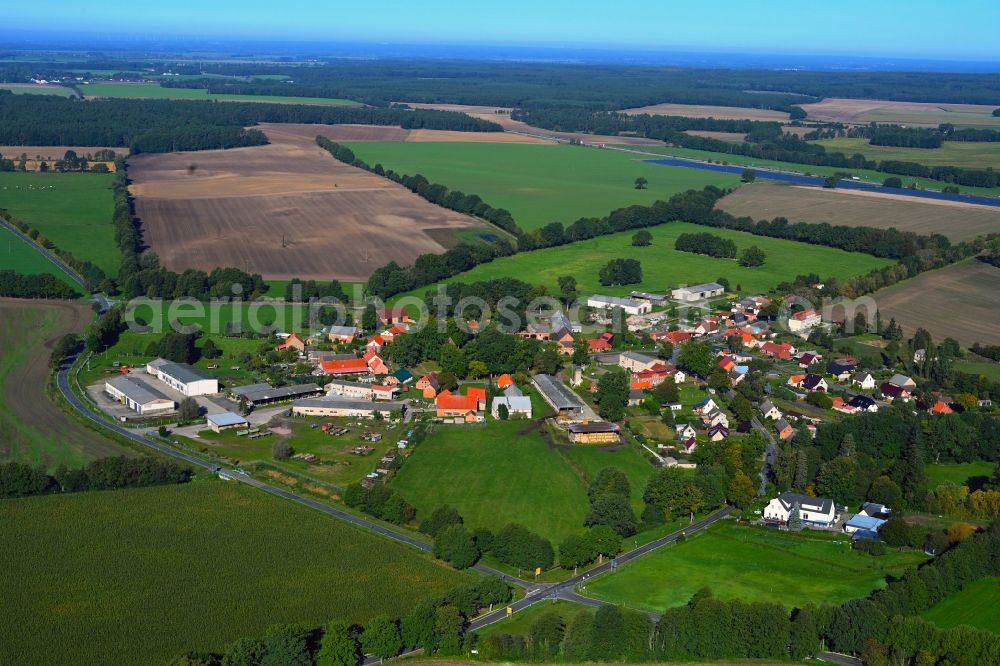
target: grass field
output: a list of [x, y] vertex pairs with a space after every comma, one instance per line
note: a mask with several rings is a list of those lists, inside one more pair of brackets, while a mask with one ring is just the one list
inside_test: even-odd
[[120, 259], [112, 225], [113, 203], [111, 188], [113, 176], [109, 174], [71, 173], [36, 173], [0, 172], [0, 206], [38, 230], [60, 248], [71, 252], [80, 260], [89, 260], [112, 276], [116, 275]]
[[15, 234], [5, 227], [0, 227], [0, 269], [14, 270], [24, 274], [35, 274], [48, 273], [60, 278], [74, 289], [78, 289], [77, 285], [69, 279], [66, 275], [31, 246]]
[[878, 304], [881, 319], [885, 321], [894, 316], [908, 337], [919, 327], [925, 328], [936, 340], [951, 336], [967, 347], [976, 342], [983, 344], [1000, 344], [1000, 327], [996, 326], [996, 313], [1000, 303], [1000, 269], [978, 261], [973, 258], [939, 269], [922, 273], [916, 277], [878, 291], [871, 295]]
[[[750, 292], [768, 291], [782, 281], [794, 279], [797, 275], [818, 272], [824, 277], [847, 278], [893, 262], [858, 253], [850, 253], [831, 248], [678, 222], [648, 228], [653, 237], [652, 245], [640, 248], [631, 246], [632, 232], [624, 232], [558, 247], [522, 253], [481, 265], [455, 277], [451, 281], [471, 282], [509, 276], [513, 276], [546, 286], [554, 293], [558, 293], [557, 277], [564, 275], [575, 275], [581, 297], [593, 293], [624, 294], [637, 289], [658, 292], [673, 286], [712, 281], [720, 277], [729, 278], [732, 288]], [[756, 268], [743, 268], [734, 261], [674, 250], [674, 244], [679, 234], [706, 232], [734, 240], [739, 250], [755, 244], [767, 254], [766, 264]], [[614, 258], [634, 258], [640, 260], [644, 278], [641, 284], [612, 287], [601, 287], [598, 277], [600, 268]], [[428, 288], [419, 288], [412, 293], [422, 295]]]
[[837, 138], [813, 142], [824, 146], [828, 152], [841, 152], [847, 155], [860, 153], [873, 160], [896, 160], [916, 162], [930, 166], [954, 166], [983, 169], [989, 167], [1000, 168], [1000, 144], [984, 142], [959, 142], [953, 141], [945, 142], [941, 148], [933, 149], [906, 148], [870, 145], [867, 139], [859, 138]]
[[68, 332], [81, 333], [93, 315], [87, 304], [0, 299], [0, 434], [0, 460], [15, 460], [54, 469], [61, 464], [76, 466], [97, 458], [126, 453], [125, 449], [72, 419], [53, 403], [46, 394], [49, 372], [48, 363], [51, 347], [59, 337]]
[[990, 577], [973, 582], [960, 591], [944, 599], [922, 614], [923, 618], [943, 628], [949, 628], [961, 625], [967, 625], [1000, 634], [1000, 578]]
[[134, 83], [91, 83], [79, 85], [80, 89], [87, 98], [113, 97], [122, 98], [184, 99], [230, 101], [266, 102], [323, 105], [358, 105], [353, 101], [344, 99], [282, 96], [223, 94], [213, 94], [203, 88], [174, 88], [162, 87], [156, 84]]
[[553, 612], [561, 617], [566, 627], [570, 625], [574, 619], [581, 613], [593, 614], [595, 609], [566, 601], [558, 600], [538, 603], [514, 614], [510, 618], [486, 627], [477, 632], [480, 639], [495, 634], [508, 634], [528, 637], [533, 624], [540, 618]]
[[965, 485], [974, 479], [989, 479], [993, 475], [995, 464], [988, 462], [973, 462], [971, 463], [942, 463], [928, 464], [925, 469], [928, 487], [932, 489], [946, 482], [951, 482], [957, 485]]
[[994, 232], [1000, 227], [1000, 208], [909, 197], [902, 195], [868, 193], [857, 190], [820, 188], [794, 185], [781, 182], [759, 180], [751, 184], [743, 186], [725, 197], [719, 202], [718, 207], [738, 217], [747, 216], [757, 220], [784, 217], [793, 223], [803, 221], [808, 223], [885, 228], [890, 227], [923, 235], [941, 233], [955, 242]]
[[808, 119], [826, 122], [853, 123], [866, 124], [870, 122], [930, 126], [935, 127], [943, 123], [950, 123], [960, 127], [1000, 127], [1000, 118], [992, 115], [995, 105], [984, 105], [924, 102], [913, 102], [841, 98], [827, 98], [817, 103], [801, 105], [808, 114]]
[[237, 637], [262, 635], [270, 624], [300, 622], [318, 626], [332, 618], [361, 623], [383, 613], [402, 614], [419, 600], [469, 580], [408, 548], [370, 535], [311, 510], [236, 483], [211, 480], [173, 486], [0, 501], [0, 520], [6, 527], [0, 549], [0, 591], [5, 601], [0, 612], [0, 663], [163, 664], [181, 652], [192, 650], [220, 650]]
[[28, 94], [55, 95], [64, 97], [68, 97], [75, 94], [73, 90], [62, 86], [54, 85], [26, 84], [4, 83], [0, 85], [0, 90], [9, 90], [15, 94]]
[[921, 553], [891, 551], [878, 558], [849, 550], [849, 540], [824, 534], [793, 534], [740, 526], [726, 522], [696, 534], [683, 543], [663, 548], [620, 569], [617, 573], [600, 577], [586, 586], [585, 595], [650, 611], [656, 611], [686, 603], [699, 588], [710, 587], [718, 598], [777, 602], [791, 607], [811, 603], [837, 604], [849, 599], [863, 596], [884, 584], [886, 573], [899, 573], [925, 559]]
[[497, 530], [510, 522], [518, 522], [547, 537], [556, 545], [568, 534], [582, 531], [588, 504], [586, 489], [592, 476], [604, 466], [617, 466], [629, 476], [632, 486], [641, 490], [652, 468], [635, 449], [571, 451], [550, 446], [534, 425], [526, 421], [490, 422], [484, 425], [437, 426], [414, 451], [391, 484], [424, 516], [443, 504], [453, 505], [463, 516], [467, 525]]
[[[563, 145], [541, 145], [462, 143], [361, 142], [348, 144], [357, 155], [370, 164], [380, 163], [387, 169], [410, 175], [420, 174], [451, 189], [477, 194], [492, 206], [508, 209], [521, 228], [534, 229], [555, 221], [568, 224], [582, 217], [602, 217], [617, 208], [634, 204], [651, 204], [657, 200], [666, 200], [674, 193], [711, 184], [728, 187], [738, 184], [738, 177], [734, 175], [650, 165], [637, 156], [619, 152]], [[633, 183], [640, 175], [648, 180], [648, 189], [636, 190]]]
[[953, 363], [954, 369], [966, 373], [984, 376], [995, 381], [1000, 381], [1000, 363], [985, 361], [960, 360]]
[[[825, 176], [846, 171], [864, 181], [880, 185], [890, 174], [872, 170], [829, 167], [761, 159], [740, 155], [667, 146], [619, 146], [633, 150], [639, 150], [652, 154], [716, 162], [726, 164], [766, 167], [808, 174]], [[923, 178], [901, 177], [905, 185], [915, 183], [920, 189], [940, 190], [949, 183]], [[963, 193], [982, 195], [1000, 195], [1000, 187], [992, 188], [963, 187], [959, 188]], [[651, 154], [648, 159], [656, 159]]]

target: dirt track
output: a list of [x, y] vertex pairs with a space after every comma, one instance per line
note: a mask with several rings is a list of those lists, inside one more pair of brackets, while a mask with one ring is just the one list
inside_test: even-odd
[[[19, 360], [3, 381], [3, 413], [10, 413], [16, 421], [0, 427], [0, 458], [13, 454], [21, 460], [37, 460], [45, 465], [59, 460], [91, 459], [130, 452], [75, 421], [49, 400], [45, 390], [49, 374], [48, 363], [52, 348], [61, 336], [69, 332], [82, 333], [94, 313], [86, 304], [57, 301], [38, 301], [0, 298], [0, 345], [7, 349], [39, 332], [44, 332], [44, 340], [36, 340], [24, 358]], [[55, 460], [43, 446], [37, 456], [33, 441], [46, 440], [65, 450]]]
[[[129, 159], [129, 172], [146, 243], [159, 255], [164, 266], [177, 271], [192, 268], [209, 271], [217, 266], [236, 266], [275, 279], [332, 279], [364, 281], [375, 268], [393, 260], [408, 265], [421, 253], [442, 253], [445, 248], [425, 232], [431, 230], [484, 227], [480, 221], [433, 205], [391, 181], [339, 162], [314, 143], [316, 134], [339, 136], [347, 128], [311, 125], [263, 125], [272, 145], [226, 150], [139, 156]], [[368, 127], [347, 132], [386, 137], [406, 130]]]

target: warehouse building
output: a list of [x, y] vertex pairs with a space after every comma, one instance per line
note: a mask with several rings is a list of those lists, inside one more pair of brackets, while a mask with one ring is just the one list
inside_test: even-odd
[[401, 402], [374, 402], [358, 400], [328, 398], [311, 398], [296, 400], [292, 405], [293, 415], [306, 416], [339, 417], [350, 417], [373, 418], [376, 412], [387, 418], [393, 411], [403, 412], [405, 404]]
[[147, 373], [155, 377], [168, 386], [188, 397], [212, 394], [219, 392], [218, 380], [205, 374], [186, 363], [175, 363], [161, 358], [148, 363], [146, 367]]
[[175, 407], [174, 401], [156, 389], [134, 378], [125, 375], [121, 375], [110, 379], [105, 382], [105, 392], [108, 396], [143, 416], [160, 414], [173, 411]]
[[229, 393], [232, 399], [238, 401], [245, 398], [248, 406], [253, 407], [265, 405], [323, 394], [323, 389], [317, 385], [312, 383], [275, 388], [266, 383], [259, 383], [231, 389]]

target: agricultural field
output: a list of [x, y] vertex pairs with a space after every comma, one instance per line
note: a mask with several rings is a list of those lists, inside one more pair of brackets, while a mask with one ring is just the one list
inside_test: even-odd
[[0, 206], [9, 210], [12, 215], [23, 220], [46, 236], [59, 248], [70, 251], [79, 259], [90, 261], [112, 276], [117, 274], [120, 258], [112, 223], [113, 201], [111, 188], [114, 176], [107, 174], [85, 173], [42, 173], [4, 172], [0, 175]]
[[77, 285], [66, 275], [33, 247], [5, 226], [0, 226], [0, 269], [14, 270], [23, 274], [37, 274], [48, 273], [58, 277], [73, 288], [78, 289]]
[[[371, 142], [348, 144], [360, 158], [373, 165], [377, 162], [402, 174], [420, 174], [451, 189], [477, 194], [490, 205], [508, 209], [520, 227], [530, 230], [558, 221], [568, 224], [582, 217], [601, 217], [618, 208], [634, 204], [649, 205], [658, 200], [665, 200], [675, 193], [711, 184], [724, 187], [734, 187], [739, 181], [736, 175], [652, 165], [626, 153], [563, 145], [527, 145], [460, 143]], [[633, 182], [640, 176], [648, 179], [648, 189], [636, 190]]]
[[[409, 265], [419, 254], [444, 252], [444, 248], [427, 233], [430, 229], [455, 231], [485, 228], [485, 223], [431, 204], [393, 182], [339, 162], [314, 143], [315, 136], [326, 131], [322, 126], [310, 126], [309, 136], [282, 129], [270, 145], [226, 150], [136, 156], [129, 159], [129, 173], [146, 241], [167, 268], [179, 271], [190, 268], [209, 271], [218, 266], [235, 266], [275, 279], [366, 280], [373, 270], [391, 261]], [[239, 236], [240, 243], [228, 242]]]
[[625, 109], [621, 112], [631, 115], [647, 114], [652, 115], [681, 116], [695, 118], [736, 119], [742, 119], [762, 121], [787, 121], [790, 115], [786, 112], [768, 109], [704, 105], [663, 103], [635, 108]]
[[2, 83], [0, 86], [0, 90], [8, 90], [15, 94], [57, 95], [63, 97], [69, 97], [76, 94], [72, 89], [58, 85], [34, 84]]
[[469, 526], [496, 530], [511, 522], [517, 522], [550, 539], [555, 546], [568, 534], [582, 531], [588, 504], [586, 490], [592, 476], [604, 466], [617, 466], [629, 476], [633, 489], [642, 489], [652, 469], [634, 448], [628, 447], [613, 450], [598, 448], [585, 453], [572, 451], [570, 445], [550, 444], [543, 434], [539, 423], [521, 420], [472, 425], [438, 425], [413, 452], [392, 482], [392, 487], [417, 508], [419, 515], [426, 515], [444, 503], [456, 507]]
[[91, 319], [92, 311], [84, 304], [0, 299], [0, 389], [0, 460], [16, 460], [55, 469], [61, 464], [76, 466], [97, 458], [128, 453], [125, 449], [69, 417], [49, 399], [46, 388], [50, 372], [48, 364], [51, 349], [61, 336], [69, 332], [81, 333]]
[[[667, 288], [716, 280], [719, 276], [729, 279], [733, 288], [745, 292], [765, 292], [783, 281], [816, 271], [823, 275], [844, 278], [864, 273], [893, 262], [860, 253], [851, 253], [828, 247], [751, 235], [747, 233], [678, 222], [647, 228], [654, 238], [650, 246], [638, 248], [631, 246], [632, 230], [553, 248], [521, 253], [478, 266], [453, 278], [452, 281], [470, 282], [513, 276], [548, 287], [551, 293], [558, 293], [558, 276], [573, 275], [578, 280], [578, 290], [582, 297], [594, 293], [625, 295], [632, 290], [643, 290], [661, 293]], [[674, 244], [679, 234], [708, 232], [735, 241], [739, 250], [754, 244], [767, 254], [766, 264], [756, 268], [743, 268], [736, 261], [674, 250]], [[610, 259], [633, 258], [640, 261], [643, 272], [642, 284], [609, 287], [600, 286], [598, 276], [600, 270]], [[420, 288], [408, 294], [422, 296], [429, 288]]]
[[950, 336], [967, 347], [977, 342], [984, 344], [1000, 344], [1000, 327], [996, 326], [996, 313], [1000, 307], [1000, 269], [972, 258], [944, 268], [926, 272], [906, 281], [878, 291], [872, 294], [878, 305], [882, 322], [894, 317], [903, 328], [906, 335], [911, 336], [918, 326], [925, 328], [938, 341]]
[[[768, 167], [773, 169], [818, 176], [828, 176], [847, 172], [865, 182], [881, 185], [887, 177], [894, 175], [873, 170], [857, 169], [848, 169], [762, 159], [729, 153], [691, 149], [663, 145], [638, 147], [626, 145], [621, 141], [610, 141], [620, 148], [649, 155], [649, 159], [654, 159], [658, 156], [674, 157], [722, 164], [743, 165], [753, 167]], [[925, 178], [907, 177], [900, 176], [905, 186], [912, 184], [921, 189], [941, 191], [948, 183]], [[991, 188], [969, 187], [960, 187], [962, 193], [988, 196], [993, 195], [1000, 195], [1000, 187]]]
[[933, 149], [907, 148], [871, 145], [866, 138], [837, 138], [813, 142], [824, 146], [828, 152], [841, 152], [847, 155], [861, 153], [868, 159], [879, 161], [886, 160], [895, 160], [915, 162], [929, 166], [953, 166], [982, 169], [990, 167], [995, 169], [1000, 168], [1000, 147], [996, 143], [947, 141], [939, 148]]
[[940, 233], [957, 242], [995, 231], [1000, 227], [1000, 208], [965, 203], [864, 192], [859, 190], [831, 189], [793, 185], [788, 183], [759, 181], [741, 187], [721, 200], [716, 206], [736, 216], [747, 216], [757, 220], [784, 217], [791, 222], [827, 223], [833, 225], [860, 225], [878, 228], [894, 228], [923, 235]]
[[944, 483], [949, 482], [959, 485], [969, 485], [973, 490], [979, 488], [986, 481], [993, 476], [995, 465], [990, 462], [979, 461], [970, 463], [935, 463], [926, 465], [927, 487], [932, 489]]
[[621, 568], [617, 573], [602, 576], [588, 583], [583, 592], [587, 596], [652, 612], [684, 604], [702, 587], [710, 587], [717, 598], [775, 602], [791, 607], [820, 602], [833, 605], [865, 595], [884, 584], [886, 575], [900, 573], [926, 559], [922, 553], [891, 551], [879, 558], [851, 550], [847, 537], [805, 531], [799, 534], [741, 526], [725, 521], [691, 536], [684, 542], [660, 549]]
[[984, 360], [979, 361], [971, 360], [960, 360], [953, 363], [953, 367], [959, 371], [971, 374], [984, 376], [995, 381], [1000, 381], [1000, 363]]
[[850, 124], [865, 124], [872, 122], [936, 127], [943, 123], [950, 123], [960, 127], [1000, 127], [1000, 117], [991, 116], [996, 107], [992, 105], [910, 102], [837, 98], [828, 98], [816, 103], [802, 105], [810, 120], [825, 122], [838, 122]]
[[328, 98], [228, 94], [214, 94], [203, 88], [175, 88], [163, 87], [154, 83], [85, 83], [78, 86], [86, 99], [109, 98], [185, 99], [250, 102], [264, 102], [340, 106], [347, 105], [356, 106], [359, 104], [351, 100]]
[[1000, 634], [1000, 578], [990, 577], [973, 582], [960, 591], [944, 599], [922, 614], [923, 618], [942, 628], [949, 628], [961, 625], [966, 625]]
[[[5, 575], [0, 578], [0, 592], [5, 600], [0, 633], [0, 663], [163, 664], [187, 650], [220, 650], [239, 637], [263, 635], [269, 624], [299, 622], [318, 626], [332, 619], [361, 623], [383, 613], [401, 613], [425, 597], [458, 586], [470, 578], [436, 563], [411, 548], [379, 538], [311, 510], [240, 484], [212, 479], [184, 485], [7, 500], [0, 504], [0, 520], [6, 526], [0, 556]], [[51, 557], [53, 544], [59, 544], [59, 557]]]

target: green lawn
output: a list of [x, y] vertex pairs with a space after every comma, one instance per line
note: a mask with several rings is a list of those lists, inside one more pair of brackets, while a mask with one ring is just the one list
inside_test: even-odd
[[12, 232], [7, 227], [0, 226], [0, 269], [14, 270], [23, 274], [35, 274], [48, 273], [60, 278], [75, 289], [79, 290], [76, 284], [69, 279], [66, 275], [34, 248]]
[[[513, 276], [548, 287], [551, 293], [558, 293], [558, 276], [569, 275], [576, 277], [581, 297], [596, 293], [622, 295], [637, 289], [661, 293], [674, 286], [712, 281], [725, 276], [734, 288], [746, 292], [764, 292], [787, 280], [813, 272], [843, 279], [894, 263], [890, 260], [827, 247], [752, 235], [748, 233], [713, 228], [687, 223], [675, 222], [648, 228], [654, 239], [651, 246], [639, 248], [630, 245], [634, 232], [629, 231], [553, 248], [521, 253], [478, 266], [450, 280], [468, 282]], [[674, 250], [674, 244], [680, 234], [705, 232], [734, 240], [739, 250], [755, 244], [767, 254], [765, 265], [755, 268], [743, 268], [736, 261]], [[640, 260], [644, 278], [641, 284], [612, 287], [602, 287], [598, 279], [600, 268], [614, 258], [634, 258]], [[429, 288], [414, 289], [409, 295], [422, 296]]]
[[0, 662], [51, 664], [163, 664], [187, 650], [219, 650], [238, 637], [263, 635], [269, 624], [299, 622], [317, 626], [334, 618], [360, 623], [380, 614], [402, 614], [420, 600], [470, 580], [407, 547], [374, 536], [309, 509], [237, 483], [209, 480], [183, 485], [0, 501], [0, 520], [5, 526], [0, 548], [2, 615]]
[[546, 600], [515, 613], [509, 618], [483, 628], [477, 634], [482, 639], [494, 634], [508, 634], [528, 637], [533, 625], [539, 618], [550, 613], [555, 613], [561, 617], [566, 626], [570, 625], [574, 619], [581, 613], [593, 614], [595, 609], [563, 600], [550, 601]]
[[[888, 177], [895, 175], [872, 170], [829, 167], [762, 159], [728, 153], [663, 146], [619, 146], [629, 149], [662, 155], [729, 164], [766, 167], [824, 176], [846, 171], [864, 181], [880, 184]], [[949, 183], [923, 178], [916, 178], [908, 176], [900, 176], [905, 184], [916, 183], [921, 189], [940, 190]], [[990, 188], [967, 187], [961, 186], [961, 191], [968, 194], [991, 195], [1000, 195], [1000, 187]], [[656, 159], [651, 154], [648, 159]]]
[[984, 361], [960, 360], [953, 363], [954, 369], [965, 373], [984, 376], [995, 381], [1000, 381], [1000, 363], [983, 360]]
[[177, 322], [185, 327], [190, 326], [209, 334], [225, 334], [229, 323], [237, 323], [245, 329], [259, 331], [264, 327], [273, 325], [280, 331], [301, 333], [309, 328], [309, 305], [287, 303], [283, 301], [284, 295], [282, 291], [274, 294], [277, 300], [266, 299], [251, 301], [225, 302], [221, 301], [203, 302], [190, 299], [173, 301], [151, 302], [136, 300], [127, 312], [127, 321], [144, 322], [156, 332], [169, 330], [170, 322]]
[[73, 90], [62, 86], [54, 85], [22, 84], [10, 83], [0, 84], [0, 90], [9, 90], [15, 94], [28, 94], [55, 95], [63, 97], [68, 97], [75, 94]]
[[1000, 634], [1000, 578], [990, 577], [970, 583], [961, 591], [946, 598], [922, 614], [923, 618], [943, 628], [949, 628], [961, 625], [968, 625]]
[[848, 538], [832, 538], [826, 534], [794, 534], [740, 526], [727, 521], [692, 536], [683, 543], [668, 546], [623, 567], [616, 573], [603, 576], [586, 585], [585, 595], [650, 611], [656, 611], [686, 603], [699, 588], [710, 587], [718, 598], [778, 602], [793, 607], [810, 603], [835, 605], [852, 598], [861, 597], [884, 584], [886, 573], [898, 574], [926, 558], [920, 553], [891, 551], [882, 557], [874, 557], [850, 550]]
[[146, 98], [163, 99], [186, 99], [228, 101], [267, 102], [324, 105], [359, 105], [351, 100], [332, 98], [227, 94], [213, 94], [203, 88], [170, 88], [151, 83], [90, 83], [79, 85], [80, 89], [86, 97]]
[[879, 161], [886, 160], [896, 160], [921, 163], [930, 166], [956, 166], [969, 168], [982, 169], [989, 167], [1000, 168], [1000, 144], [985, 142], [945, 142], [940, 148], [934, 149], [906, 148], [887, 146], [877, 146], [869, 144], [868, 139], [858, 138], [837, 138], [814, 142], [825, 147], [828, 152], [841, 152], [847, 155], [862, 154], [868, 159]]
[[957, 485], [965, 485], [971, 479], [978, 477], [992, 478], [995, 465], [989, 462], [973, 462], [971, 463], [939, 463], [926, 465], [925, 469], [928, 487], [932, 489], [946, 482], [951, 482]]
[[[713, 185], [731, 187], [739, 184], [738, 176], [683, 168], [665, 167], [648, 164], [639, 156], [618, 152], [564, 145], [478, 143], [392, 142], [347, 143], [360, 158], [373, 165], [377, 163], [403, 174], [420, 174], [451, 189], [477, 194], [490, 205], [508, 209], [520, 227], [531, 230], [555, 221], [568, 224], [582, 217], [601, 217], [620, 207], [636, 204], [649, 205], [658, 200], [665, 200], [677, 192]], [[640, 175], [648, 180], [648, 189], [636, 190], [633, 183]]]
[[89, 260], [111, 276], [117, 275], [120, 259], [112, 223], [113, 201], [111, 188], [114, 176], [110, 174], [66, 173], [0, 172], [0, 207], [8, 209], [12, 215], [23, 220], [46, 236], [61, 249], [71, 251], [79, 260]]

